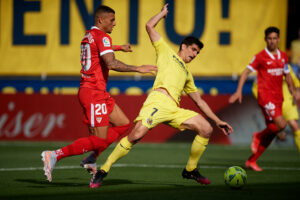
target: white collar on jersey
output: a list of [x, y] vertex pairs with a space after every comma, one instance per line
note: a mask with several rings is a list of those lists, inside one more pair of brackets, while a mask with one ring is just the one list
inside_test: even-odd
[[[275, 60], [275, 58], [273, 54], [267, 49], [267, 48], [266, 46], [265, 50], [270, 57], [274, 60]], [[280, 60], [281, 56], [280, 51], [277, 49], [278, 60], [279, 58]]]
[[101, 30], [96, 26], [92, 26], [91, 29], [96, 29]]

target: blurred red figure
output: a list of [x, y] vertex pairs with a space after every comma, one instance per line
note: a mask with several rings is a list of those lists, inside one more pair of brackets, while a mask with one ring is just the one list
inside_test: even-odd
[[237, 99], [241, 104], [242, 100], [242, 88], [249, 74], [255, 71], [257, 72], [258, 102], [265, 118], [266, 128], [258, 133], [254, 133], [251, 148], [253, 152], [245, 164], [246, 167], [255, 171], [262, 171], [262, 168], [259, 167], [256, 162], [259, 157], [266, 149], [272, 141], [278, 132], [282, 131], [286, 127], [286, 122], [282, 115], [283, 91], [282, 93], [283, 76], [284, 74], [290, 91], [294, 97], [294, 88], [287, 63], [287, 55], [278, 49], [279, 37], [279, 29], [275, 27], [268, 27], [265, 31], [266, 48], [254, 56], [251, 62], [243, 72], [240, 78], [236, 92], [230, 97], [229, 102], [234, 103]]

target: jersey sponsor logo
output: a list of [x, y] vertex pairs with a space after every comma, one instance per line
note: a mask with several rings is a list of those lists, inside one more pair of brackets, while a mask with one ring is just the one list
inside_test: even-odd
[[268, 69], [267, 72], [273, 76], [281, 76], [283, 73], [284, 69], [282, 68], [275, 68], [271, 69]]
[[174, 54], [173, 56], [173, 60], [177, 63], [178, 63], [181, 68], [185, 71], [186, 75], [188, 75], [188, 71], [187, 71], [183, 62], [178, 59]]
[[108, 37], [105, 37], [101, 40], [103, 40], [103, 43], [104, 47], [110, 47], [111, 45], [110, 46], [110, 41]]

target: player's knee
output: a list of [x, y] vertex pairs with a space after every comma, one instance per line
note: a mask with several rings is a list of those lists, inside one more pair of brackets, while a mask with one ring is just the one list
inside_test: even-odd
[[277, 125], [280, 132], [281, 130], [282, 132], [283, 128], [284, 130], [287, 124], [284, 120], [283, 122], [281, 122]]
[[140, 141], [143, 137], [141, 134], [134, 132], [133, 134], [129, 134], [128, 137], [128, 141], [133, 144], [135, 144]]
[[140, 141], [146, 134], [148, 130], [149, 129], [147, 129], [142, 126], [136, 125], [134, 129], [132, 131], [128, 136], [129, 143], [130, 142], [134, 144]]
[[106, 139], [107, 137], [107, 133], [108, 127], [89, 127], [89, 134], [95, 136]]
[[197, 131], [199, 135], [203, 137], [208, 138], [210, 137], [213, 131], [213, 130], [212, 126], [208, 123], [207, 123], [203, 125], [197, 130], [199, 131]]
[[276, 133], [281, 131], [285, 128], [286, 124], [285, 122], [281, 122], [276, 124], [274, 123], [272, 123], [268, 124], [268, 128], [271, 132]]

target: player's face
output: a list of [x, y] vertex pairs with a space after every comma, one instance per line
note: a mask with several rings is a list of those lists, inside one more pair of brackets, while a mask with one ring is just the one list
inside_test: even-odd
[[194, 44], [187, 46], [183, 44], [182, 47], [182, 51], [184, 52], [184, 56], [183, 59], [185, 63], [189, 63], [199, 54], [200, 50], [201, 49], [197, 46], [199, 45]]
[[115, 19], [115, 14], [113, 13], [105, 13], [102, 17], [101, 24], [102, 22], [102, 26], [105, 32], [107, 33], [111, 33], [113, 29], [116, 24]]
[[279, 38], [277, 33], [273, 32], [271, 33], [269, 33], [265, 39], [265, 42], [266, 40], [268, 50], [273, 51], [274, 51], [278, 48]]

